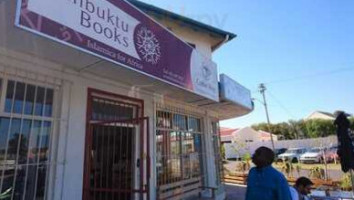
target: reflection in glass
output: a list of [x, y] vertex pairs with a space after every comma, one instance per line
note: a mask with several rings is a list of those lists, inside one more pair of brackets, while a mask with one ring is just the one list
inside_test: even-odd
[[40, 161], [46, 162], [48, 158], [49, 143], [50, 139], [51, 127], [51, 122], [45, 121], [43, 125], [43, 130], [41, 136], [41, 143], [40, 147], [41, 157]]
[[13, 81], [8, 81], [7, 89], [6, 93], [5, 106], [5, 112], [11, 112], [13, 100], [14, 90], [15, 86], [15, 82]]
[[157, 167], [158, 185], [162, 185], [179, 182], [184, 179], [189, 179], [202, 176], [202, 143], [201, 120], [197, 118], [189, 117], [185, 115], [172, 113], [164, 111], [157, 111], [157, 127], [158, 129], [156, 133], [157, 152]]
[[35, 91], [36, 87], [32, 85], [27, 84], [27, 89], [25, 101], [25, 105], [24, 114], [28, 115], [32, 115], [33, 113], [34, 104], [35, 98]]
[[20, 138], [20, 137], [21, 119], [12, 119], [12, 122], [10, 132], [10, 136], [8, 144], [8, 152], [7, 161], [11, 161], [11, 163], [15, 164], [15, 162], [17, 155], [17, 149], [19, 144]]
[[188, 120], [188, 131], [195, 132], [200, 132], [201, 130], [200, 124], [200, 120], [196, 118], [192, 117], [189, 117]]
[[25, 91], [25, 84], [20, 82], [17, 82], [16, 86], [15, 95], [13, 111], [13, 113], [16, 113], [21, 114], [23, 110], [24, 97]]
[[22, 126], [22, 132], [20, 135], [19, 141], [18, 150], [17, 164], [19, 164], [15, 173], [16, 176], [15, 181], [16, 179], [14, 186], [14, 199], [20, 199], [22, 198], [24, 189], [26, 172], [26, 165], [27, 159], [28, 145], [31, 127], [31, 120], [24, 120]]
[[97, 120], [121, 120], [132, 119], [134, 116], [134, 111], [133, 107], [127, 106], [123, 106], [122, 104], [118, 104], [110, 101], [94, 100], [92, 106], [93, 110], [92, 119]]
[[53, 97], [54, 93], [52, 89], [47, 89], [46, 96], [45, 106], [44, 110], [45, 110], [44, 116], [49, 117], [53, 116], [52, 115], [53, 99]]
[[23, 120], [22, 131], [21, 138], [20, 136], [19, 154], [18, 163], [21, 164], [25, 164], [27, 161], [28, 148], [29, 142], [30, 134], [32, 123], [32, 122], [33, 121], [25, 119], [27, 120]]
[[187, 125], [186, 116], [178, 114], [174, 114], [173, 117], [173, 129], [182, 130], [187, 130]]
[[160, 128], [162, 128], [171, 129], [172, 127], [172, 120], [171, 113], [160, 111], [158, 111], [157, 114], [156, 126]]
[[45, 195], [45, 189], [47, 173], [51, 130], [52, 122], [48, 121], [36, 120], [31, 119], [28, 115], [45, 116], [50, 118], [53, 114], [53, 106], [54, 90], [14, 81], [9, 80], [7, 86], [4, 111], [19, 114], [24, 114], [22, 118], [8, 118], [0, 117], [0, 194], [9, 191], [12, 199], [30, 200], [35, 199], [44, 199]]
[[10, 122], [9, 118], [0, 118], [0, 166], [2, 165], [5, 158], [5, 154], [7, 143], [7, 138], [9, 126], [9, 122]]
[[37, 87], [36, 101], [35, 106], [35, 115], [38, 116], [42, 116], [43, 114], [43, 106], [45, 93], [45, 89], [42, 87]]

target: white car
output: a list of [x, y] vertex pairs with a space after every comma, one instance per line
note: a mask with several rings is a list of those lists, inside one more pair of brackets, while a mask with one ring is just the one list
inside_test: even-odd
[[308, 151], [302, 155], [300, 157], [300, 162], [305, 163], [320, 163], [322, 162], [325, 155], [324, 154], [324, 149], [322, 148], [312, 148], [312, 149]]
[[305, 153], [308, 150], [305, 148], [291, 148], [289, 149], [285, 152], [286, 153], [281, 154], [278, 156], [278, 160], [286, 161], [297, 162], [300, 160], [301, 155]]
[[336, 146], [331, 146], [333, 147], [329, 147], [321, 148], [319, 147], [313, 148], [309, 151], [304, 154], [300, 157], [300, 162], [307, 163], [319, 163], [324, 162], [325, 159], [327, 163], [336, 161], [337, 159], [338, 161], [337, 148]]

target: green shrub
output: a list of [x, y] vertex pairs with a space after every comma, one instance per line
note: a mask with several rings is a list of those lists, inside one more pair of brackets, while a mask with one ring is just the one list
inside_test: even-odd
[[341, 188], [344, 190], [351, 190], [352, 186], [352, 184], [351, 177], [349, 173], [345, 174], [344, 174], [341, 179], [340, 184]]
[[313, 166], [310, 170], [309, 175], [309, 177], [314, 178], [320, 179], [324, 179], [325, 177], [325, 173], [324, 169], [318, 166], [314, 167]]

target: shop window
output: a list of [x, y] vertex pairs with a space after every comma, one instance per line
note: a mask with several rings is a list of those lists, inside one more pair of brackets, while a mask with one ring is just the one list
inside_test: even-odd
[[157, 154], [157, 163], [158, 185], [162, 185], [179, 182], [180, 181], [200, 177], [202, 177], [202, 169], [203, 147], [202, 148], [203, 135], [201, 129], [201, 119], [199, 118], [191, 117], [186, 115], [163, 111], [157, 111], [157, 130], [156, 134]]
[[195, 132], [201, 132], [200, 121], [201, 120], [193, 117], [189, 117], [188, 120], [188, 131]]
[[173, 129], [175, 130], [179, 130], [186, 131], [187, 129], [187, 117], [183, 115], [177, 114], [173, 114]]
[[201, 119], [181, 114], [163, 111], [158, 111], [156, 123], [157, 129], [156, 135], [157, 157], [157, 163], [158, 185], [164, 185], [198, 177], [202, 177], [202, 166], [203, 150], [202, 146], [203, 136], [201, 129]]
[[53, 122], [53, 112], [54, 90], [52, 89], [16, 81], [8, 80], [6, 86], [5, 91], [4, 102], [3, 112], [0, 112], [0, 194], [8, 199], [24, 199], [28, 200], [37, 199], [45, 199], [48, 180], [48, 172], [50, 165], [50, 156]]
[[21, 82], [17, 82], [9, 80], [7, 84], [6, 96], [5, 103], [5, 112], [19, 114], [31, 115], [48, 117], [52, 117], [53, 97], [54, 94], [53, 89], [36, 86], [30, 84], [26, 84]]
[[160, 129], [171, 129], [172, 127], [172, 114], [168, 112], [159, 111], [157, 114], [156, 127]]

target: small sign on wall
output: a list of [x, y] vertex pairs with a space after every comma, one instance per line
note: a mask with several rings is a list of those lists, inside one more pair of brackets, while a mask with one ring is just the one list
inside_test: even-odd
[[246, 88], [232, 79], [226, 75], [221, 73], [220, 78], [220, 98], [223, 100], [231, 101], [232, 102], [242, 106], [251, 110], [253, 109], [253, 103], [251, 97], [251, 92]]

